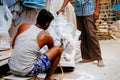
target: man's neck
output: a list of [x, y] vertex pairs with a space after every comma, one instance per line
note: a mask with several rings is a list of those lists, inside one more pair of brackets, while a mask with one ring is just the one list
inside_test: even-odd
[[38, 24], [36, 24], [36, 28], [37, 27], [42, 29], [40, 25]]

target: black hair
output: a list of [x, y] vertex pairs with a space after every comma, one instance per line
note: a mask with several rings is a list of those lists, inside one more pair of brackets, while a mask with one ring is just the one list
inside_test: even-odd
[[41, 25], [42, 28], [46, 23], [50, 23], [54, 18], [52, 14], [53, 13], [51, 13], [45, 9], [44, 9], [40, 10], [40, 11], [37, 17], [37, 24]]

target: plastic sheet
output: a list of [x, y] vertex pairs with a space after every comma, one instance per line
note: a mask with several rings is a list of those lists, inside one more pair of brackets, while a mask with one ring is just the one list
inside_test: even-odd
[[4, 50], [10, 48], [10, 40], [9, 42], [10, 39], [8, 31], [11, 25], [12, 19], [12, 15], [9, 9], [8, 9], [7, 5], [4, 5], [0, 6], [0, 12], [1, 10], [0, 14], [1, 18], [0, 16], [0, 50]]
[[[74, 25], [72, 23], [68, 22], [67, 21], [65, 17], [60, 13], [60, 14], [55, 17], [55, 18], [51, 23], [49, 29], [48, 27], [48, 31], [53, 38], [55, 42], [55, 46], [60, 46], [61, 44], [60, 40], [63, 39], [64, 49], [64, 50], [62, 54], [61, 59], [62, 61], [61, 62], [63, 61], [70, 62], [74, 64], [73, 66], [75, 65], [74, 62], [75, 62], [74, 59], [75, 61], [74, 57], [77, 51], [80, 51], [80, 41], [78, 39], [81, 33], [79, 32], [81, 31], [76, 30], [75, 32], [74, 29]], [[75, 36], [72, 35], [74, 32]]]

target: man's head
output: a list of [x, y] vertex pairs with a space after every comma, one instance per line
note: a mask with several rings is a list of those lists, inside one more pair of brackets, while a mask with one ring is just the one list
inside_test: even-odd
[[35, 23], [40, 25], [42, 29], [46, 30], [48, 27], [50, 23], [54, 18], [52, 14], [53, 13], [51, 13], [45, 9], [42, 9], [39, 13], [37, 17], [37, 23]]

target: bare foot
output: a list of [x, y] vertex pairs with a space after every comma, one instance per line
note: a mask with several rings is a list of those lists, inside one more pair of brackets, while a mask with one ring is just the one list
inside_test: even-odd
[[92, 62], [96, 60], [89, 59], [85, 59], [81, 61], [78, 63], [83, 63]]
[[98, 62], [97, 66], [100, 67], [104, 67], [105, 66], [103, 62], [103, 60], [98, 60]]

